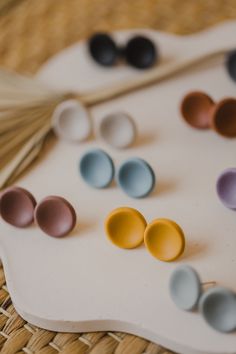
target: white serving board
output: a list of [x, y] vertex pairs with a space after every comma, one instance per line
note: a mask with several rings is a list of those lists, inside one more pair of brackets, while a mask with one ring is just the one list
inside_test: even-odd
[[[117, 151], [106, 146], [99, 138], [80, 145], [72, 145], [62, 142], [55, 142], [39, 161], [17, 184], [30, 190], [38, 200], [51, 194], [64, 196], [75, 206], [78, 216], [78, 228], [68, 237], [61, 239], [50, 238], [33, 225], [27, 229], [17, 229], [3, 222], [0, 223], [0, 250], [6, 274], [8, 288], [17, 311], [27, 320], [36, 325], [55, 331], [89, 331], [106, 330], [125, 331], [139, 335], [182, 354], [236, 354], [236, 334], [220, 334], [209, 327], [198, 313], [187, 313], [176, 308], [169, 297], [168, 286], [170, 274], [178, 264], [190, 264], [197, 269], [204, 281], [215, 280], [221, 285], [236, 289], [235, 275], [236, 271], [236, 214], [222, 206], [216, 195], [215, 184], [217, 177], [223, 169], [236, 166], [236, 140], [226, 140], [209, 131], [200, 132], [185, 125], [180, 116], [178, 108], [181, 99], [188, 90], [204, 90], [216, 99], [236, 94], [236, 85], [230, 81], [221, 63], [209, 64], [193, 69], [164, 82], [98, 106], [91, 111], [96, 130], [102, 117], [107, 113], [124, 110], [132, 115], [137, 123], [140, 136], [136, 146], [124, 151]], [[175, 263], [163, 263], [150, 256], [143, 245], [136, 250], [124, 250], [116, 248], [106, 239], [103, 226], [105, 217], [113, 209], [122, 206], [135, 207], [142, 212], [148, 221], [160, 217], [171, 218], [181, 225], [186, 235], [187, 248], [183, 257]], [[157, 187], [149, 198], [138, 200], [130, 199], [114, 184], [106, 190], [93, 190], [83, 182], [78, 173], [78, 162], [82, 153], [93, 147], [103, 148], [113, 157], [116, 167], [127, 157], [138, 156], [147, 160], [154, 168], [157, 179]], [[82, 92], [143, 74], [125, 66], [108, 69], [100, 68], [88, 58], [85, 43], [79, 43], [57, 55], [44, 65], [39, 74], [40, 79], [59, 89], [72, 89]], [[172, 60], [200, 46], [205, 46], [218, 35], [216, 30], [194, 36], [180, 37], [152, 31], [138, 30], [114, 33], [117, 39], [123, 41], [135, 33], [146, 33], [159, 45], [163, 61]]]

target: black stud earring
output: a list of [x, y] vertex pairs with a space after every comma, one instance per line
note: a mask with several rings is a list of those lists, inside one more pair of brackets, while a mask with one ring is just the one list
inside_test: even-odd
[[124, 50], [124, 55], [127, 63], [130, 65], [139, 69], [145, 69], [150, 67], [154, 65], [157, 59], [157, 53], [156, 48], [154, 44], [151, 40], [146, 37], [142, 36], [135, 36], [128, 41], [126, 46]]
[[99, 64], [103, 66], [107, 66], [107, 67], [115, 65], [118, 59], [119, 54], [119, 50], [116, 45], [112, 38], [108, 35], [104, 33], [97, 33], [90, 38], [88, 42], [88, 48], [91, 55], [94, 60]]
[[117, 63], [120, 58], [124, 59], [129, 65], [139, 69], [145, 69], [150, 67], [154, 65], [158, 58], [158, 53], [156, 48], [154, 44], [151, 40], [146, 37], [139, 35], [134, 37], [130, 39], [124, 47], [118, 47], [114, 41], [108, 34], [102, 33], [98, 33], [89, 38], [88, 45], [89, 51], [93, 59], [99, 64], [105, 66], [113, 66]]

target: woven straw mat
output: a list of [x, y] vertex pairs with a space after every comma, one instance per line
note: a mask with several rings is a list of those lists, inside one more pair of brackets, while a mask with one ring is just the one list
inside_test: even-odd
[[[35, 73], [40, 65], [51, 56], [72, 43], [86, 37], [94, 31], [101, 30], [110, 30], [135, 27], [149, 27], [181, 34], [191, 33], [226, 19], [236, 18], [236, 0], [0, 0], [0, 65], [26, 73]], [[6, 286], [3, 268], [0, 266], [0, 349], [2, 354], [10, 353], [43, 354], [81, 354], [85, 353], [96, 354], [145, 354], [172, 354], [168, 350], [141, 338], [129, 334], [109, 332], [70, 334], [52, 332], [40, 329], [26, 322], [16, 313]]]

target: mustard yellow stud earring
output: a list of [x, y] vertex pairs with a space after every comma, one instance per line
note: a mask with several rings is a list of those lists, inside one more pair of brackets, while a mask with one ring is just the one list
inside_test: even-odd
[[123, 207], [113, 210], [107, 217], [105, 223], [105, 227], [107, 236], [110, 241], [115, 245], [121, 248], [128, 249], [136, 248], [143, 242], [144, 238], [144, 232], [147, 224], [145, 219], [140, 212], [135, 209], [127, 207]]
[[139, 246], [144, 241], [146, 247], [150, 254], [159, 260], [168, 262], [173, 261], [180, 257], [185, 248], [185, 239], [184, 234], [180, 226], [173, 221], [168, 219], [157, 219], [147, 225], [147, 222], [141, 213], [135, 209], [127, 207], [123, 207], [113, 210], [107, 217], [105, 223], [106, 234], [109, 240], [118, 247], [127, 249], [131, 249]]
[[154, 257], [162, 261], [170, 262], [175, 260], [180, 257], [184, 250], [185, 246], [185, 239], [184, 234], [182, 230], [179, 225], [174, 222], [168, 219], [156, 219], [147, 226], [144, 233], [144, 242], [147, 249]]

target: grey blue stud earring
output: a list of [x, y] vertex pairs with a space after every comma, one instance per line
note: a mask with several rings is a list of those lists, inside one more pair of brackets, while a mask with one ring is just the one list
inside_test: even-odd
[[199, 307], [201, 313], [206, 322], [213, 328], [218, 331], [226, 333], [236, 330], [236, 294], [230, 290], [222, 287], [215, 287], [217, 288], [208, 289], [202, 296], [200, 300]]
[[123, 191], [128, 195], [133, 198], [141, 198], [145, 197], [149, 195], [153, 189], [155, 185], [155, 175], [153, 170], [151, 166], [147, 162], [142, 159], [138, 158], [132, 158], [125, 161], [119, 168], [117, 176], [117, 180], [118, 184]]

